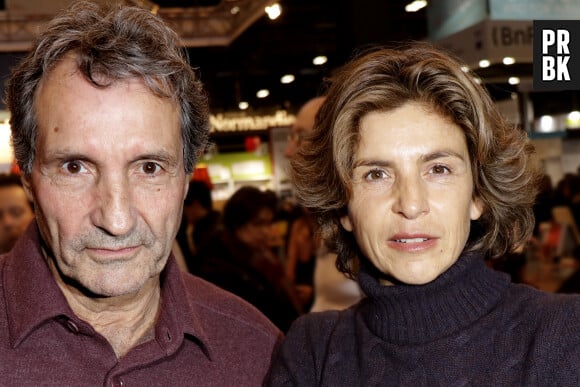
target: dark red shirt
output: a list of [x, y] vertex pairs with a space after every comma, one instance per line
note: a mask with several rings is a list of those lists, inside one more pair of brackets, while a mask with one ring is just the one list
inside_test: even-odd
[[230, 386], [260, 386], [269, 366], [271, 355], [281, 338], [281, 333], [258, 311], [240, 299], [196, 277], [181, 272], [172, 256], [161, 276], [162, 304], [155, 330], [155, 339], [135, 347], [122, 358], [118, 359], [109, 343], [87, 323], [74, 314], [56, 283], [41, 252], [38, 227], [33, 223], [11, 252], [0, 257], [0, 385], [145, 386], [161, 385]]

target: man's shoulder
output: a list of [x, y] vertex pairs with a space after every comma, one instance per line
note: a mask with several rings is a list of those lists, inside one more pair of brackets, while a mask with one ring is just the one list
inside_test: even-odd
[[277, 327], [255, 307], [239, 297], [221, 288], [198, 277], [187, 273], [183, 273], [184, 282], [189, 302], [199, 315], [202, 320], [212, 321], [214, 328], [220, 328], [216, 325], [221, 325], [224, 329], [243, 328], [258, 332], [268, 337], [278, 340], [281, 334]]

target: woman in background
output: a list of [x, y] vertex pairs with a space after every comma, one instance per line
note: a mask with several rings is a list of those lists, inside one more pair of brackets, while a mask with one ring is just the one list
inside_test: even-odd
[[273, 252], [270, 244], [271, 230], [277, 207], [277, 198], [274, 192], [262, 190], [249, 186], [239, 188], [228, 200], [223, 208], [223, 230], [202, 246], [199, 252], [197, 275], [241, 297], [255, 306], [283, 331], [287, 331], [290, 325], [301, 311], [300, 306], [292, 285], [285, 276], [284, 266]]

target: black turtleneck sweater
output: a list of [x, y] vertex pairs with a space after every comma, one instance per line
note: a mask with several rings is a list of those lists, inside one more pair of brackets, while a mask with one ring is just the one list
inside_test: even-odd
[[580, 295], [558, 295], [539, 291], [529, 286], [512, 284], [507, 275], [492, 270], [485, 265], [481, 253], [464, 254], [449, 270], [430, 283], [418, 286], [410, 285], [381, 286], [378, 281], [365, 271], [360, 272], [359, 282], [367, 297], [358, 304], [344, 311], [331, 311], [304, 315], [294, 323], [274, 361], [266, 385], [325, 386], [483, 386], [580, 386]]

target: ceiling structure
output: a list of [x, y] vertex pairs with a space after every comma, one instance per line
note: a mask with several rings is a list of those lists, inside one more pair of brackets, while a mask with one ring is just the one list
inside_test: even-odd
[[[249, 102], [249, 113], [268, 114], [282, 108], [293, 113], [306, 100], [321, 93], [324, 79], [349, 58], [355, 50], [370, 45], [413, 39], [424, 39], [427, 35], [426, 12], [406, 13], [403, 8], [410, 0], [279, 0], [282, 10], [281, 17], [271, 21], [263, 11], [264, 6], [276, 0], [124, 0], [128, 2], [151, 8], [176, 28], [188, 48], [191, 64], [197, 68], [209, 94], [212, 113], [239, 111], [238, 104], [241, 100]], [[7, 79], [10, 68], [29, 47], [34, 33], [57, 11], [56, 7], [64, 7], [71, 0], [0, 0], [0, 37], [0, 70], [3, 82]], [[327, 64], [314, 66], [311, 59], [320, 54], [328, 56]], [[294, 83], [280, 84], [281, 76], [289, 73], [295, 76]], [[256, 97], [257, 89], [267, 88], [271, 94], [262, 100]]]
[[[283, 9], [281, 16], [271, 21], [264, 12], [264, 6], [272, 3], [276, 0], [123, 0], [127, 2], [149, 8], [168, 21], [180, 34], [187, 49], [191, 64], [196, 68], [209, 96], [212, 114], [267, 116], [281, 110], [293, 114], [307, 100], [324, 92], [324, 80], [356, 53], [374, 45], [391, 45], [410, 40], [424, 40], [428, 37], [427, 8], [410, 14], [404, 10], [410, 0], [277, 0]], [[5, 83], [9, 75], [10, 69], [30, 46], [32, 36], [60, 8], [64, 7], [72, 0], [0, 0], [0, 82]], [[507, 75], [531, 77], [532, 69], [531, 62], [509, 66], [509, 74], [505, 66], [497, 65], [475, 70], [495, 99], [509, 98], [519, 87], [507, 83]], [[580, 92], [570, 92], [557, 99], [550, 93], [534, 93], [532, 101], [537, 114], [550, 114], [565, 109], [577, 109], [580, 105]], [[311, 62], [316, 55], [326, 55], [329, 62], [317, 66]], [[286, 74], [294, 74], [295, 81], [289, 84], [282, 84], [279, 79]], [[256, 91], [266, 88], [271, 92], [267, 98], [257, 98]], [[242, 101], [248, 101], [249, 107], [243, 114], [237, 105]], [[92, 0], [98, 2], [107, 2], [111, 0]]]
[[[406, 13], [403, 9], [409, 0], [279, 0], [283, 13], [277, 20], [270, 20], [264, 13], [228, 44], [223, 45], [197, 46], [188, 48], [191, 64], [197, 68], [209, 94], [212, 112], [237, 111], [239, 101], [248, 101], [251, 111], [271, 112], [281, 108], [293, 112], [306, 100], [321, 93], [323, 89], [323, 80], [352, 55], [355, 49], [371, 45], [411, 39], [424, 39], [427, 34], [426, 14], [424, 10], [414, 13]], [[235, 6], [235, 0], [155, 0], [160, 7], [159, 14], [163, 16], [171, 9], [187, 10], [197, 6]], [[313, 65], [312, 60], [317, 55], [328, 56], [328, 63], [318, 66]], [[289, 73], [295, 76], [294, 83], [280, 84], [280, 77]], [[256, 91], [266, 87], [270, 92], [268, 97], [262, 99], [256, 98]]]
[[[308, 99], [323, 92], [325, 79], [357, 52], [369, 46], [394, 44], [408, 40], [422, 40], [427, 38], [427, 8], [413, 13], [404, 12], [405, 5], [411, 0], [278, 0], [282, 8], [281, 17], [270, 21], [263, 8], [276, 0], [124, 0], [125, 2], [147, 7], [168, 21], [180, 34], [187, 48], [191, 63], [197, 70], [209, 95], [212, 114], [240, 112], [238, 105], [242, 100], [249, 103], [249, 115], [262, 115], [284, 110], [293, 113]], [[0, 74], [5, 82], [10, 68], [29, 47], [32, 35], [59, 9], [72, 0], [0, 0], [0, 28]], [[507, 78], [503, 66], [492, 66], [477, 71], [496, 99], [508, 97], [518, 87], [492, 80]], [[511, 66], [510, 71], [531, 76], [531, 63]], [[314, 65], [311, 60], [318, 55], [327, 55], [328, 62], [322, 65]], [[286, 74], [294, 74], [295, 80], [289, 84], [282, 84], [279, 79]], [[267, 98], [258, 98], [255, 93], [260, 89], [268, 89], [270, 93]], [[92, 0], [101, 2], [109, 0]]]

